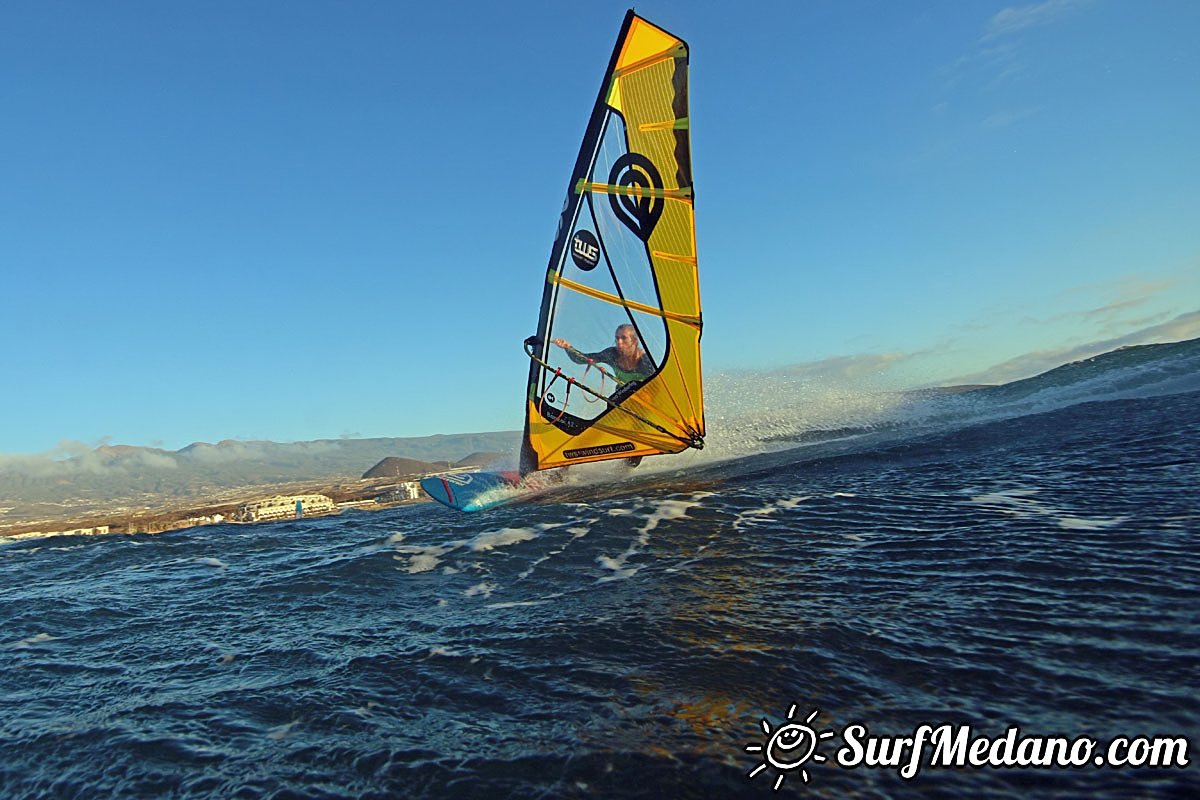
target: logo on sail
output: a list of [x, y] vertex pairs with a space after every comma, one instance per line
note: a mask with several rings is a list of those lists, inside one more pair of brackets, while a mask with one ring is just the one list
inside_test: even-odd
[[581, 270], [589, 271], [595, 268], [599, 262], [600, 250], [599, 243], [594, 234], [587, 230], [578, 230], [573, 237], [571, 244], [571, 255], [574, 262]]
[[635, 449], [635, 445], [631, 442], [624, 442], [563, 451], [563, 457], [570, 459], [574, 459], [619, 453], [631, 451]]
[[663, 183], [660, 173], [651, 161], [641, 154], [629, 152], [618, 159], [610, 171], [609, 183], [623, 190], [609, 195], [611, 205], [617, 217], [644, 242], [648, 240], [663, 211]]

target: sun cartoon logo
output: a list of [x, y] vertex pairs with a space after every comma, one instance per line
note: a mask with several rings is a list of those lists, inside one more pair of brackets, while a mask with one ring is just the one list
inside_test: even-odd
[[798, 770], [803, 781], [807, 783], [811, 779], [804, 765], [807, 761], [825, 762], [827, 758], [816, 751], [820, 741], [835, 736], [835, 731], [825, 730], [818, 734], [809, 724], [818, 716], [819, 709], [814, 708], [802, 724], [790, 721], [795, 717], [797, 705], [793, 704], [789, 709], [786, 722], [773, 731], [770, 722], [765, 718], [761, 720], [761, 727], [767, 738], [763, 743], [746, 745], [745, 752], [761, 754], [764, 760], [753, 768], [746, 777], [753, 779], [770, 765], [779, 771], [773, 788], [776, 792], [781, 788], [788, 772]]

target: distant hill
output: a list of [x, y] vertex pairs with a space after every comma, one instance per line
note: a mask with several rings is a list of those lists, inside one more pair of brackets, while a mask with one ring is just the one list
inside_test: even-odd
[[432, 463], [405, 458], [391, 457], [386, 457], [362, 475], [362, 479], [370, 479], [390, 477], [400, 478], [417, 477], [435, 471], [437, 467]]
[[388, 478], [410, 479], [420, 477], [424, 475], [453, 468], [477, 467], [482, 468], [491, 466], [504, 457], [504, 453], [494, 452], [475, 452], [455, 462], [445, 461], [425, 462], [407, 458], [386, 457], [361, 476], [365, 479]]
[[483, 468], [492, 467], [504, 458], [504, 454], [499, 452], [474, 452], [456, 462], [454, 466], [459, 467], [478, 467]]
[[0, 462], [0, 506], [33, 503], [53, 504], [67, 501], [114, 502], [129, 498], [201, 499], [231, 488], [310, 481], [357, 480], [384, 459], [393, 458], [422, 464], [439, 462], [437, 468], [490, 455], [518, 452], [520, 432], [504, 431], [405, 438], [323, 440], [289, 443], [226, 440], [215, 444], [196, 442], [177, 451], [109, 444], [75, 457], [56, 461], [48, 456], [5, 457]]

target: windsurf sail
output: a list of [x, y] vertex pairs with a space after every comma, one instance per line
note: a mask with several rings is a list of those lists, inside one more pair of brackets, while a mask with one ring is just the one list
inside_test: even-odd
[[678, 452], [703, 446], [704, 427], [700, 353], [702, 323], [698, 284], [688, 101], [688, 46], [684, 41], [630, 12], [625, 17], [572, 174], [548, 267], [537, 331], [525, 344], [530, 361], [520, 473], [591, 461]]

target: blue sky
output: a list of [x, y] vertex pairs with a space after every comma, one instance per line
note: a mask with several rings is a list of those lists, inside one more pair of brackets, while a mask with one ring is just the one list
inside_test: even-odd
[[[535, 329], [543, 275], [566, 184], [626, 2], [400, 3], [398, 2], [27, 2], [0, 7], [0, 453], [43, 453], [71, 441], [182, 447], [194, 441], [402, 436], [520, 428], [526, 362], [519, 343]], [[692, 47], [691, 110], [706, 372], [795, 368], [873, 387], [1012, 380], [1125, 344], [1200, 337], [1200, 4], [1189, 1], [1046, 0], [1042, 2], [655, 2], [638, 3], [638, 13], [686, 39]]]

